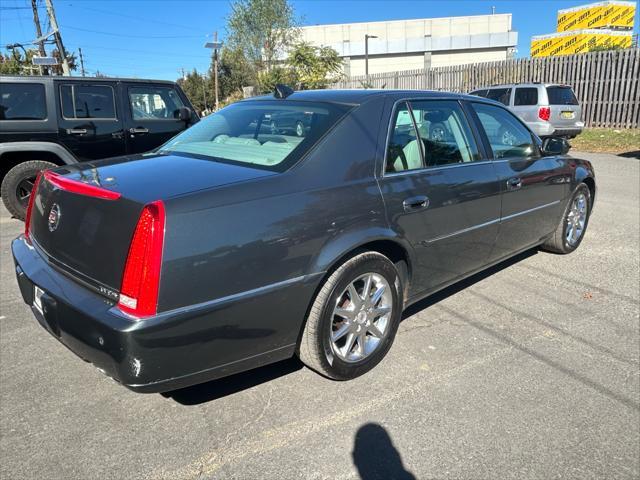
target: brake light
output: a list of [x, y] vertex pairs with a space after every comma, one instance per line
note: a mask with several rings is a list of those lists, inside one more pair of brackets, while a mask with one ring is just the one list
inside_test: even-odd
[[156, 201], [145, 206], [138, 220], [129, 249], [121, 285], [118, 306], [122, 311], [138, 317], [144, 317], [156, 314], [163, 249], [165, 224], [165, 209], [162, 201]]
[[116, 200], [122, 197], [120, 193], [109, 190], [65, 177], [55, 173], [48, 171], [44, 173], [45, 179], [50, 183], [59, 189], [73, 193], [108, 200]]
[[547, 122], [550, 118], [551, 113], [550, 108], [551, 107], [540, 107], [539, 110], [539, 118]]
[[36, 179], [33, 185], [29, 199], [28, 207], [27, 207], [25, 219], [25, 228], [24, 235], [26, 239], [30, 241], [30, 227], [31, 217], [34, 201], [38, 188], [42, 175], [42, 170], [37, 175]]

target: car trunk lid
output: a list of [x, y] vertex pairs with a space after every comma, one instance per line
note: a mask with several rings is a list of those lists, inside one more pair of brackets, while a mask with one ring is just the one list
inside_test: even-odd
[[582, 120], [582, 110], [570, 86], [555, 85], [546, 87], [550, 108], [550, 117], [549, 121], [556, 127], [569, 127], [574, 126]]
[[253, 179], [274, 173], [261, 170], [188, 157], [164, 155], [152, 158], [142, 156], [132, 162], [122, 159], [73, 165], [47, 172], [41, 178], [34, 198], [29, 227], [29, 236], [42, 251], [50, 263], [113, 300], [117, 299], [134, 230], [145, 206], [151, 202], [168, 199], [195, 191]]

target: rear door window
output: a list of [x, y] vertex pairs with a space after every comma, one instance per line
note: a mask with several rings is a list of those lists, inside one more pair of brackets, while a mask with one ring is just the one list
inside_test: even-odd
[[490, 89], [487, 93], [486, 98], [497, 101], [505, 105], [509, 105], [510, 98], [511, 94], [511, 88], [498, 88], [494, 89]]
[[547, 87], [547, 93], [550, 105], [578, 105], [578, 102], [571, 88], [572, 87], [555, 86]]
[[65, 84], [60, 86], [60, 94], [62, 111], [64, 119], [116, 119], [115, 101], [113, 87], [106, 85], [87, 85]]
[[538, 101], [538, 89], [534, 87], [520, 87], [515, 90], [514, 106], [533, 106], [537, 105]]
[[470, 95], [473, 95], [482, 97], [486, 97], [487, 95], [487, 91], [486, 89], [484, 90], [477, 90], [470, 93]]
[[46, 119], [47, 115], [44, 84], [12, 83], [0, 82], [0, 120], [42, 120]]

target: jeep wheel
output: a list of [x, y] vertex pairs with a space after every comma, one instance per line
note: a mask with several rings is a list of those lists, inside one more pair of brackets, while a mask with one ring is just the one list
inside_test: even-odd
[[9, 212], [17, 219], [24, 220], [34, 182], [39, 171], [56, 167], [54, 163], [38, 160], [34, 160], [21, 163], [9, 170], [2, 181], [1, 188], [1, 195], [3, 203]]

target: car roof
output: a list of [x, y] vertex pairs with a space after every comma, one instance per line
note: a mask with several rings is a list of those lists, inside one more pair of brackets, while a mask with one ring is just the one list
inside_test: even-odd
[[20, 76], [0, 75], [0, 80], [4, 81], [21, 82], [27, 83], [32, 82], [36, 82], [40, 83], [44, 82], [61, 81], [78, 81], [95, 83], [116, 82], [147, 83], [164, 84], [175, 84], [175, 82], [164, 80], [143, 79], [137, 78], [104, 77], [92, 77], [70, 76]]
[[[310, 90], [296, 91], [282, 100], [309, 101], [350, 104], [360, 104], [369, 99], [376, 97], [384, 96], [398, 98], [404, 97], [421, 98], [463, 98], [468, 96], [463, 94], [438, 91], [416, 90], [371, 89], [327, 89], [325, 90]], [[269, 94], [253, 97], [243, 100], [245, 102], [260, 100], [275, 100], [274, 94]]]
[[552, 83], [530, 82], [523, 82], [521, 83], [516, 83], [498, 84], [487, 86], [481, 87], [473, 90], [473, 91], [488, 89], [506, 88], [519, 87], [566, 87], [571, 88], [571, 86], [569, 85], [557, 83]]

